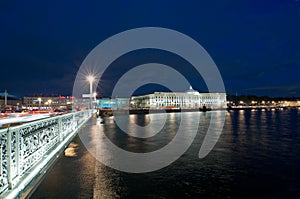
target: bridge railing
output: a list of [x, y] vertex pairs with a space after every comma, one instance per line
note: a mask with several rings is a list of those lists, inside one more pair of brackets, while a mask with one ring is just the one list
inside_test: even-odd
[[53, 117], [28, 123], [22, 125], [0, 130], [0, 195], [7, 190], [13, 189], [16, 184], [25, 176], [45, 157], [62, 142], [72, 134], [75, 134], [77, 129], [86, 121], [91, 117], [91, 110], [82, 111]]

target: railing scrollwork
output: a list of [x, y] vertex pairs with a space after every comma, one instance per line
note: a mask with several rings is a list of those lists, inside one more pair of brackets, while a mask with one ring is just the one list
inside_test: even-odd
[[75, 133], [79, 126], [89, 119], [91, 115], [91, 109], [79, 112], [71, 113], [40, 120], [13, 127], [0, 130], [0, 198], [2, 193], [13, 188], [28, 171], [38, 164], [41, 159], [48, 153], [54, 149], [68, 136], [72, 133]]

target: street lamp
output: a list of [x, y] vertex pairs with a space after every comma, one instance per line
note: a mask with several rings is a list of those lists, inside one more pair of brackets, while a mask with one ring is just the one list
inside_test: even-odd
[[95, 92], [93, 93], [94, 101], [96, 101], [96, 99], [97, 93]]
[[92, 85], [93, 87], [93, 81], [95, 80], [94, 76], [90, 75], [88, 76], [87, 77], [88, 82], [89, 80], [90, 86], [90, 107], [92, 110], [92, 102], [93, 94], [93, 90]]
[[52, 102], [52, 100], [50, 99], [48, 101], [48, 105], [50, 111], [50, 106]]
[[37, 99], [39, 103], [39, 109], [40, 111], [41, 103], [42, 99], [40, 97]]

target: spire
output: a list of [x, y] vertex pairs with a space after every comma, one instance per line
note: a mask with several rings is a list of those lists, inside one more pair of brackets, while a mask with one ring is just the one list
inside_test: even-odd
[[195, 95], [198, 95], [199, 93], [199, 92], [193, 89], [191, 85], [190, 85], [188, 90], [186, 90], [186, 94], [187, 93]]

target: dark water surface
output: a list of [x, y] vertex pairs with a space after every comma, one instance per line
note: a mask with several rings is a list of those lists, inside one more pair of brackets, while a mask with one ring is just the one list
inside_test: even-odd
[[[148, 139], [129, 138], [115, 124], [112, 117], [104, 119], [104, 123], [98, 126], [94, 118], [79, 132], [85, 136], [85, 142], [93, 146], [93, 137], [104, 132], [115, 144], [129, 151], [140, 152], [147, 152], [156, 150], [162, 147], [173, 139], [180, 123], [180, 114], [190, 114], [192, 120], [194, 114], [201, 114], [200, 128], [194, 142], [182, 157], [167, 167], [150, 173], [138, 174], [121, 172], [110, 168], [98, 162], [87, 150], [78, 135], [73, 141], [72, 146], [68, 149], [67, 153], [60, 158], [34, 193], [30, 198], [59, 198], [63, 199], [70, 198], [254, 198], [300, 198], [300, 110], [290, 109], [291, 110], [247, 111], [237, 111], [227, 112], [223, 131], [213, 150], [203, 159], [198, 158], [199, 150], [208, 126], [211, 113], [168, 113], [167, 122], [162, 132]], [[149, 115], [130, 115], [131, 119], [140, 125], [146, 125], [149, 121]]]

